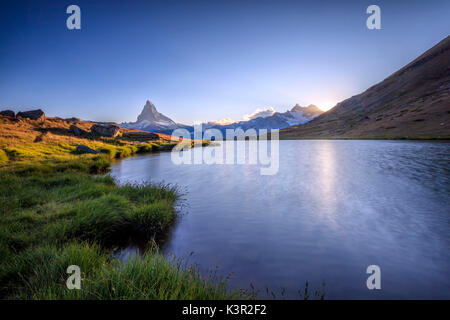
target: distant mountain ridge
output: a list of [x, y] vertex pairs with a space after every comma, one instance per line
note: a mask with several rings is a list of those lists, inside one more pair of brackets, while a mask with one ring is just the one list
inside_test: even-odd
[[450, 35], [443, 40], [414, 60], [379, 83], [371, 87], [362, 93], [338, 103], [335, 107], [319, 116], [306, 124], [293, 126], [280, 131], [280, 139], [344, 138], [385, 139], [450, 139]]
[[[265, 112], [257, 113], [254, 117], [249, 120], [245, 120], [234, 122], [228, 121], [224, 123], [219, 121], [214, 121], [203, 123], [203, 130], [211, 128], [221, 130], [225, 136], [225, 129], [235, 129], [240, 128], [244, 130], [253, 129], [282, 129], [294, 125], [306, 123], [324, 112], [314, 105], [303, 107], [297, 104], [290, 110], [283, 113], [275, 112]], [[174, 130], [178, 128], [184, 128], [193, 133], [194, 127], [177, 123], [163, 114], [158, 112], [154, 105], [148, 99], [136, 122], [121, 123], [121, 127], [125, 128], [142, 130], [169, 134]]]
[[205, 128], [212, 128], [221, 130], [224, 134], [226, 129], [235, 129], [240, 128], [244, 130], [253, 129], [257, 130], [264, 129], [282, 129], [294, 125], [303, 124], [308, 122], [324, 112], [315, 105], [311, 105], [304, 107], [296, 104], [292, 109], [282, 113], [278, 112], [274, 112], [270, 115], [258, 116], [249, 120], [240, 121], [225, 125], [217, 125], [209, 123], [204, 124]]

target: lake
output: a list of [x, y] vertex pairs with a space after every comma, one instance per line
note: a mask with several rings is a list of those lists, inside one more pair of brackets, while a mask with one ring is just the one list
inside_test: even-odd
[[[445, 142], [326, 140], [302, 140], [298, 141], [279, 141], [279, 169], [276, 175], [260, 175], [260, 166], [252, 164], [173, 164], [170, 153], [157, 153], [128, 158], [117, 162], [112, 168], [112, 175], [120, 182], [163, 182], [177, 185], [183, 194], [180, 204], [180, 215], [162, 249], [164, 253], [187, 258], [205, 271], [218, 268], [219, 274], [225, 276], [231, 273], [230, 286], [234, 288], [248, 288], [251, 282], [266, 298], [266, 286], [280, 297], [281, 290], [285, 290], [285, 297], [296, 299], [308, 280], [310, 289], [321, 289], [324, 283], [325, 299], [450, 298], [450, 144]], [[365, 284], [369, 275], [365, 272], [369, 265], [378, 265], [381, 270], [381, 290], [369, 290]]]

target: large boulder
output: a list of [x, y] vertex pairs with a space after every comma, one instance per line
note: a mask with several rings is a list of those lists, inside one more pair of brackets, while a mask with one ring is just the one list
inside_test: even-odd
[[77, 145], [76, 150], [76, 152], [82, 154], [86, 153], [97, 154], [100, 152], [95, 150], [94, 150], [88, 147], [89, 146], [81, 145]]
[[44, 122], [46, 118], [45, 113], [40, 109], [35, 110], [27, 111], [23, 112], [19, 112], [17, 115], [18, 118], [25, 118], [33, 120], [37, 120], [43, 122]]
[[123, 134], [122, 132], [122, 137], [131, 139], [136, 140], [146, 140], [144, 141], [153, 140], [159, 140], [159, 136], [157, 134], [149, 132], [124, 132]]
[[15, 116], [15, 112], [11, 110], [2, 110], [4, 111], [0, 111], [0, 115], [6, 116], [14, 118]]
[[80, 119], [75, 117], [73, 117], [64, 119], [66, 121], [70, 123], [78, 123], [82, 121]]
[[75, 134], [73, 135], [80, 136], [87, 135], [90, 133], [85, 130], [75, 125], [71, 125], [70, 128], [70, 130]]
[[91, 133], [92, 133], [96, 135], [110, 137], [114, 137], [118, 136], [120, 132], [120, 128], [117, 124], [113, 123], [95, 123], [91, 128]]

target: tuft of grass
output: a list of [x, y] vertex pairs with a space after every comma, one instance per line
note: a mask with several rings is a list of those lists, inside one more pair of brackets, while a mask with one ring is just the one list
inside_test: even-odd
[[[82, 243], [68, 243], [65, 247], [61, 248], [50, 245], [46, 245], [26, 250], [14, 256], [10, 262], [6, 263], [4, 271], [0, 276], [0, 282], [3, 290], [10, 294], [8, 297], [16, 299], [43, 299], [50, 297], [64, 297], [65, 291], [69, 291], [66, 286], [66, 280], [68, 276], [66, 272], [68, 266], [72, 265], [76, 265], [80, 267], [82, 279], [104, 266], [107, 262], [107, 256], [105, 256], [100, 247], [94, 244]], [[23, 285], [17, 286], [10, 286], [14, 283], [20, 283]]]
[[225, 280], [219, 278], [213, 273], [204, 275], [195, 267], [175, 258], [166, 258], [155, 251], [142, 257], [136, 256], [125, 263], [120, 261], [116, 266], [111, 266], [102, 269], [90, 279], [85, 280], [85, 289], [80, 292], [80, 298], [87, 299], [131, 299], [188, 300], [195, 299], [206, 300], [229, 299], [240, 299], [249, 296], [246, 291], [229, 291]]
[[[141, 257], [137, 256], [124, 262], [108, 258], [99, 245], [84, 243], [69, 243], [65, 247], [45, 246], [27, 250], [14, 257], [2, 270], [0, 274], [0, 281], [3, 291], [13, 292], [8, 298], [21, 299], [119, 299], [240, 299], [252, 296], [245, 291], [229, 291], [225, 280], [217, 277], [215, 273], [211, 273], [204, 275], [195, 267], [180, 259], [164, 257], [156, 251], [149, 252]], [[80, 290], [68, 290], [66, 286], [67, 275], [66, 270], [69, 265], [76, 265], [80, 267], [82, 281]], [[17, 282], [23, 281], [23, 286], [14, 287], [5, 279], [13, 279]]]

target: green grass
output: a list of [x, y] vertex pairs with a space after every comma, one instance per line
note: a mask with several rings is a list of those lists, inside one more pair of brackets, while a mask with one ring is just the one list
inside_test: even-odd
[[[245, 292], [227, 290], [226, 281], [209, 274], [204, 276], [193, 267], [178, 260], [166, 258], [153, 251], [125, 263], [111, 257], [111, 248], [124, 243], [132, 237], [151, 241], [168, 231], [176, 216], [174, 204], [178, 197], [177, 190], [170, 186], [145, 184], [135, 185], [116, 185], [112, 177], [103, 173], [107, 172], [113, 157], [129, 155], [133, 153], [159, 149], [162, 144], [146, 144], [141, 149], [124, 146], [110, 147], [108, 154], [90, 155], [74, 155], [69, 147], [65, 154], [59, 149], [58, 156], [41, 161], [32, 161], [34, 152], [39, 154], [40, 150], [28, 150], [22, 146], [17, 147], [16, 161], [9, 161], [0, 170], [0, 298], [7, 299], [226, 299], [252, 297]], [[83, 280], [81, 290], [68, 290], [65, 283], [68, 277], [66, 270], [69, 265], [80, 265]]]
[[[213, 272], [203, 276], [197, 269], [182, 261], [174, 258], [166, 258], [156, 252], [151, 252], [140, 257], [132, 258], [125, 263], [117, 260], [109, 260], [100, 247], [94, 244], [82, 243], [70, 243], [63, 247], [47, 246], [25, 250], [16, 256], [12, 257], [12, 261], [3, 268], [2, 276], [24, 284], [17, 288], [13, 287], [7, 287], [11, 293], [9, 298], [20, 299], [154, 299], [235, 299], [251, 296], [242, 291], [230, 292], [227, 288], [226, 281], [217, 277]], [[68, 266], [75, 264], [80, 267], [82, 279], [81, 290], [68, 290], [66, 286], [67, 275], [66, 270]]]

